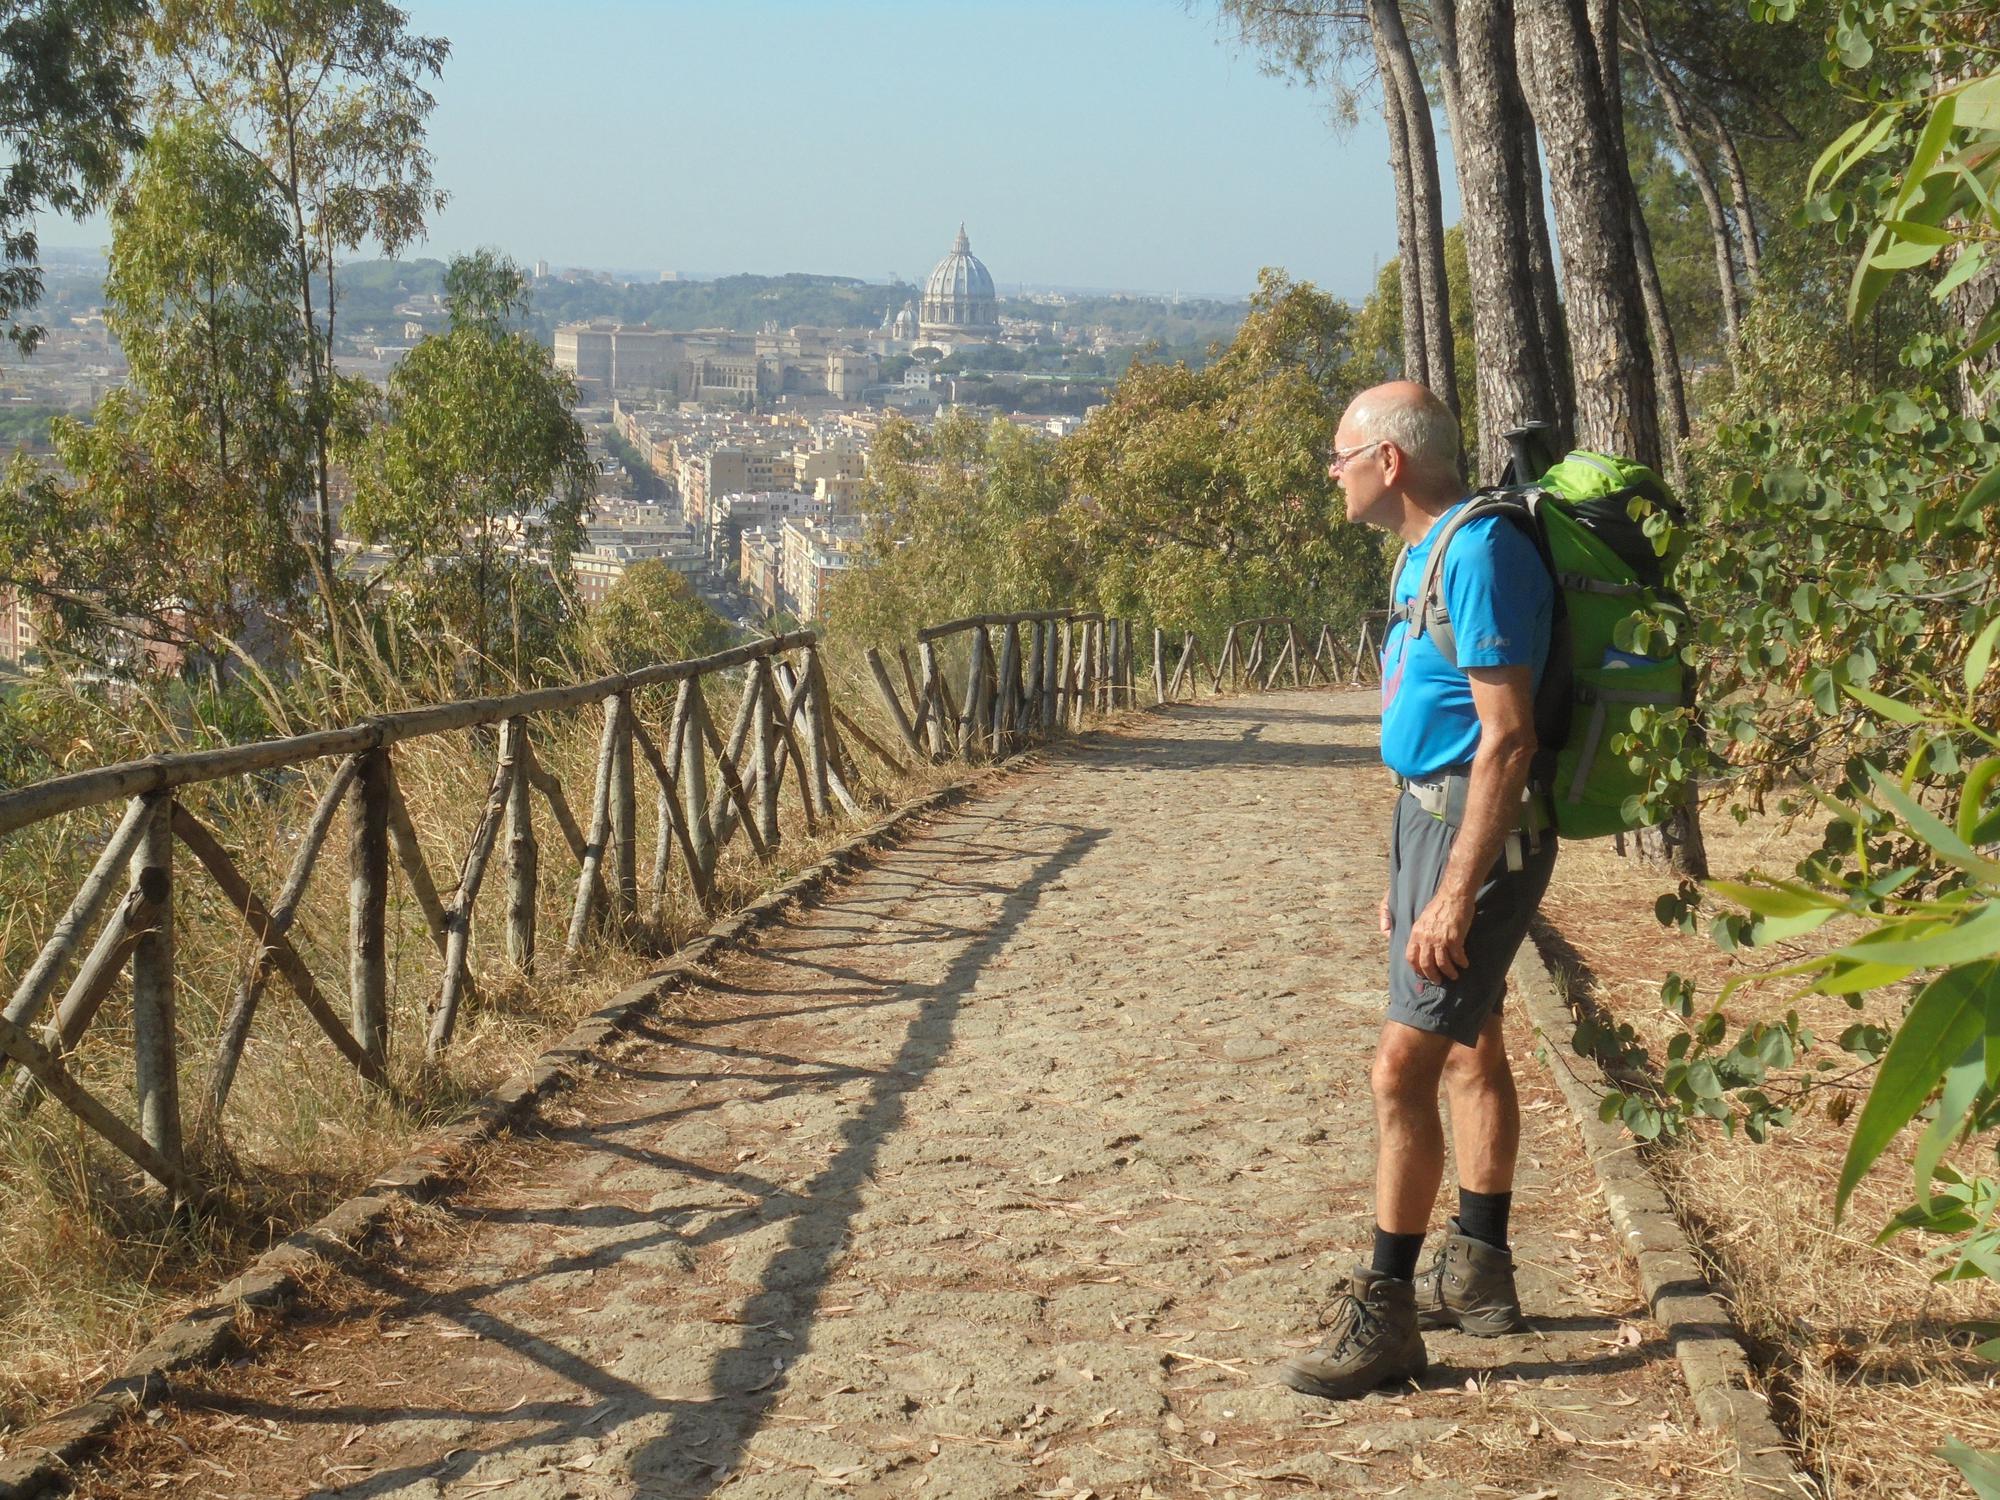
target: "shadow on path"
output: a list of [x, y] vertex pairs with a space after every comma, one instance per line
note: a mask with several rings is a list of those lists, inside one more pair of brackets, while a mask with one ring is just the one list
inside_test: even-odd
[[659, 1474], [687, 1496], [707, 1496], [735, 1469], [784, 1382], [783, 1369], [810, 1348], [813, 1320], [849, 1224], [858, 1211], [880, 1148], [902, 1123], [908, 1094], [921, 1085], [948, 1052], [962, 1001], [986, 966], [998, 956], [1049, 888], [1110, 833], [1107, 829], [1071, 828], [1069, 837], [1020, 884], [1011, 888], [993, 925], [964, 949], [923, 999], [893, 1063], [875, 1079], [863, 1109], [840, 1127], [841, 1148], [806, 1190], [807, 1211], [792, 1219], [790, 1240], [768, 1265], [762, 1286], [745, 1304], [740, 1315], [744, 1338], [714, 1358], [708, 1382], [711, 1390], [736, 1394], [701, 1409], [701, 1434], [708, 1450], [695, 1469], [685, 1452], [684, 1414], [677, 1411], [668, 1431], [639, 1450], [631, 1465], [636, 1478]]

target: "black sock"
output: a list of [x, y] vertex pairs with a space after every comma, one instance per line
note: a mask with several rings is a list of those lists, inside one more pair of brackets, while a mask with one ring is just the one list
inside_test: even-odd
[[1398, 1280], [1413, 1280], [1425, 1233], [1402, 1234], [1390, 1233], [1377, 1226], [1375, 1230], [1371, 1264], [1373, 1272]]
[[1512, 1192], [1480, 1193], [1460, 1187], [1459, 1230], [1464, 1235], [1503, 1250], [1507, 1248]]

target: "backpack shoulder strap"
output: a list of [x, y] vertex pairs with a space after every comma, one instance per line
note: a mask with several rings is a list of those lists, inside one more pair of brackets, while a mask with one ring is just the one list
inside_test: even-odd
[[[1538, 548], [1545, 550], [1534, 515], [1541, 498], [1541, 491], [1506, 488], [1482, 491], [1474, 495], [1448, 522], [1432, 544], [1417, 591], [1408, 605], [1402, 607], [1412, 637], [1426, 635], [1451, 667], [1458, 667], [1455, 633], [1443, 593], [1443, 569], [1450, 541], [1470, 522], [1501, 514], [1518, 519], [1536, 539]], [[1399, 558], [1398, 573], [1404, 560]]]

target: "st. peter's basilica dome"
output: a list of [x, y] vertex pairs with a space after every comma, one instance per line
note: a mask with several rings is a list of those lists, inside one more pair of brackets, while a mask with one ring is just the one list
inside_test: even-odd
[[931, 274], [920, 304], [920, 324], [923, 338], [949, 342], [971, 342], [998, 336], [999, 329], [993, 280], [983, 263], [971, 254], [966, 230], [962, 224], [951, 252], [939, 262]]

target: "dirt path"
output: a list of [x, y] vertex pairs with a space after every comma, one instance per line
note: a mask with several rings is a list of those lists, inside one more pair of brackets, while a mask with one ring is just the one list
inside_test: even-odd
[[1368, 694], [1275, 694], [1147, 717], [1010, 777], [728, 962], [679, 1018], [649, 1023], [571, 1120], [512, 1150], [472, 1193], [408, 1232], [387, 1267], [330, 1281], [314, 1314], [276, 1336], [259, 1360], [183, 1388], [158, 1422], [133, 1428], [87, 1492], [443, 1497], [924, 1495], [928, 1497], [1367, 1494], [1580, 1497], [1716, 1493], [1712, 1444], [1693, 1432], [1682, 1387], [1609, 1243], [1572, 1125], [1517, 1033], [1527, 1117], [1517, 1239], [1532, 1334], [1489, 1342], [1438, 1334], [1422, 1388], [1331, 1406], [1278, 1387], [1269, 1364], [1304, 1343], [1368, 1231], [1371, 1130], [1365, 1071], [1386, 984], [1375, 922], [1387, 797]]

